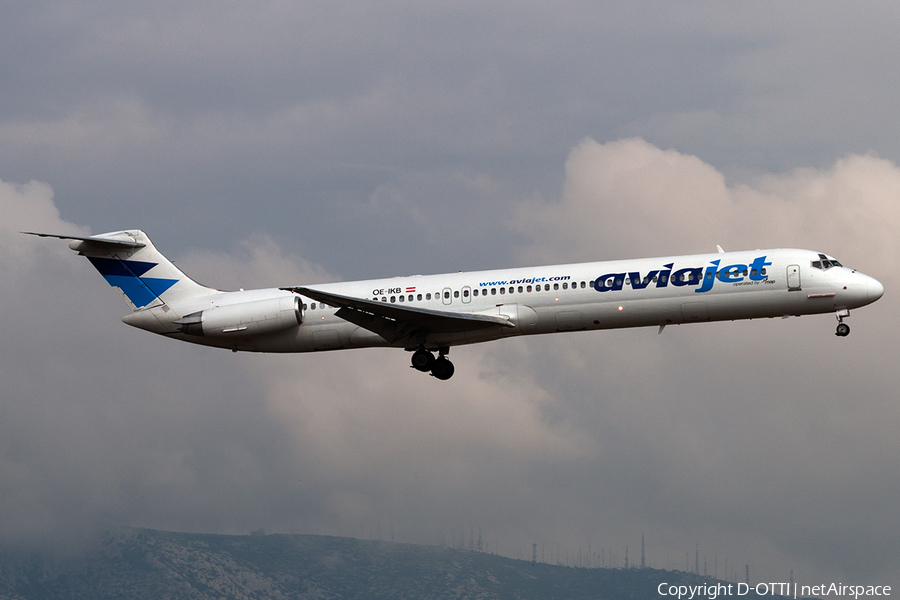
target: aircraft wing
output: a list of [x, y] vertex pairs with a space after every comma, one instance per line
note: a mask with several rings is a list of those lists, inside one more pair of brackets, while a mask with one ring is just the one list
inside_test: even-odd
[[493, 326], [514, 327], [514, 323], [502, 316], [466, 312], [444, 311], [411, 306], [403, 306], [325, 292], [303, 287], [280, 288], [340, 308], [335, 314], [339, 317], [375, 333], [391, 343], [415, 333], [460, 332], [477, 330]]

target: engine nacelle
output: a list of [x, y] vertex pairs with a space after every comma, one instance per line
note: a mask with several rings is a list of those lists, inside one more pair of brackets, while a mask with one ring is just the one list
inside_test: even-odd
[[287, 296], [246, 302], [216, 307], [192, 313], [174, 322], [180, 326], [181, 332], [191, 335], [214, 337], [241, 337], [275, 332], [298, 326], [303, 320], [302, 304], [298, 295]]

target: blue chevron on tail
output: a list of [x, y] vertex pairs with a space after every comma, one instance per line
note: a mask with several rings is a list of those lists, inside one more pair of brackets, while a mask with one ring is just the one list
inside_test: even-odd
[[156, 267], [157, 263], [95, 257], [87, 256], [90, 261], [111, 286], [119, 288], [136, 308], [142, 308], [154, 302], [166, 291], [179, 281], [175, 279], [141, 277], [148, 271]]

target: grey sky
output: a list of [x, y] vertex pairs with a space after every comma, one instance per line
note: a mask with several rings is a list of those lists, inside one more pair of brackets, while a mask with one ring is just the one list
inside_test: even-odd
[[[529, 556], [532, 541], [547, 549], [636, 552], [644, 532], [653, 566], [681, 568], [697, 542], [709, 564], [751, 565], [752, 577], [842, 580], [900, 584], [897, 370], [893, 323], [900, 190], [896, 8], [895, 4], [794, 3], [605, 3], [453, 5], [264, 2], [247, 5], [16, 3], [0, 23], [0, 288], [3, 297], [0, 428], [0, 542], [38, 544], [59, 531], [76, 537], [100, 522], [221, 532], [282, 531], [381, 536], [433, 543], [476, 527], [504, 554]], [[127, 309], [90, 266], [60, 243], [18, 236], [19, 229], [94, 233], [139, 226], [190, 275], [212, 286], [235, 288], [554, 262], [775, 246], [815, 247], [883, 281], [886, 297], [851, 317], [852, 336], [838, 340], [831, 316], [587, 334], [513, 340], [453, 350], [458, 375], [444, 385], [410, 370], [405, 353], [375, 350], [296, 356], [239, 355], [157, 339], [118, 322]]]

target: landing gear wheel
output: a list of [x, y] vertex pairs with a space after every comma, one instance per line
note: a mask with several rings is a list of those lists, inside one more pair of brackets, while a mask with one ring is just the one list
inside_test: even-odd
[[845, 337], [849, 335], [850, 329], [848, 325], [844, 323], [839, 323], [836, 330], [836, 335], [840, 337]]
[[413, 353], [411, 360], [411, 366], [419, 371], [424, 372], [431, 371], [436, 361], [436, 360], [433, 354], [423, 348], [420, 348]]
[[435, 360], [431, 370], [431, 375], [440, 380], [446, 380], [453, 376], [455, 370], [452, 362], [442, 356]]

